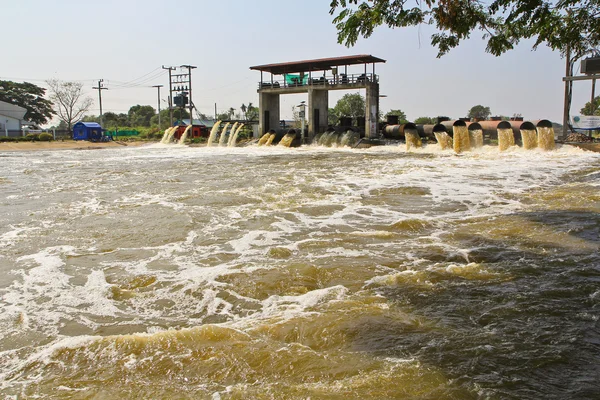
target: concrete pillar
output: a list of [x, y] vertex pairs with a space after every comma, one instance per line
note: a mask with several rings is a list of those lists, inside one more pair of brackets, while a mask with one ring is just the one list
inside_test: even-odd
[[259, 108], [260, 112], [259, 119], [259, 137], [271, 129], [278, 130], [280, 126], [280, 95], [262, 92], [259, 92]]
[[368, 82], [366, 85], [366, 99], [365, 122], [365, 138], [374, 138], [378, 136], [377, 127], [379, 108], [379, 84], [376, 82]]
[[317, 133], [326, 131], [328, 125], [328, 97], [329, 91], [326, 89], [322, 89], [310, 88], [308, 91], [308, 137], [310, 141]]

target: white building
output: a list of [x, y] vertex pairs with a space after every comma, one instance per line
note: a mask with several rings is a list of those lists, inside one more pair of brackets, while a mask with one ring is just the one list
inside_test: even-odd
[[22, 126], [24, 123], [24, 117], [27, 111], [25, 108], [6, 102], [0, 101], [0, 135], [5, 136], [9, 136], [9, 132], [14, 136], [20, 135], [22, 130]]

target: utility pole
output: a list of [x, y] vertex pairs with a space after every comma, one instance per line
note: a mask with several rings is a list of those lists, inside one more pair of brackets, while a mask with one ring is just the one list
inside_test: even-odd
[[101, 79], [98, 81], [98, 85], [97, 87], [93, 87], [93, 89], [97, 89], [99, 93], [99, 98], [100, 118], [100, 124], [102, 127], [103, 123], [103, 118], [102, 103], [102, 99], [101, 94], [102, 90], [107, 90], [109, 89], [102, 86], [103, 79]]
[[595, 93], [596, 79], [593, 79], [592, 82], [591, 100], [590, 104], [591, 106], [591, 110], [590, 115], [592, 115], [593, 117], [595, 110]]
[[193, 108], [192, 85], [191, 74], [191, 70], [197, 68], [196, 66], [188, 65], [181, 65], [181, 68], [187, 68], [188, 72], [189, 94], [190, 121], [190, 125], [193, 125]]
[[[569, 81], [565, 79], [564, 111], [563, 109], [563, 128], [562, 135], [563, 139], [566, 139], [569, 120], [570, 105], [571, 99], [570, 85], [573, 84]], [[566, 52], [566, 69], [565, 76], [567, 79], [571, 77], [571, 62], [570, 47], [567, 43]]]
[[172, 107], [173, 103], [172, 94], [173, 89], [172, 88], [172, 71], [177, 69], [174, 67], [165, 67], [163, 64], [162, 69], [167, 69], [169, 72], [169, 108], [170, 126], [173, 126], [173, 116]]
[[160, 111], [161, 113], [160, 104], [160, 88], [164, 86], [162, 85], [154, 85], [151, 87], [156, 87], [158, 91], [158, 123], [159, 131], [161, 128], [161, 120]]

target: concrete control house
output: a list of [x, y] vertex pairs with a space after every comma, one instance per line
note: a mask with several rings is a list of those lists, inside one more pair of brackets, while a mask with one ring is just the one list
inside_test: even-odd
[[[316, 134], [324, 132], [328, 128], [329, 90], [347, 90], [366, 89], [365, 137], [370, 138], [377, 136], [377, 119], [379, 108], [379, 78], [375, 73], [375, 63], [385, 63], [385, 60], [369, 55], [348, 56], [253, 66], [251, 70], [261, 71], [261, 79], [258, 86], [259, 102], [259, 130], [260, 136], [272, 129], [277, 129], [280, 124], [280, 96], [286, 94], [308, 93], [308, 139], [312, 139]], [[358, 65], [365, 66], [358, 71], [348, 72], [348, 67]], [[264, 73], [270, 74], [265, 80]]]

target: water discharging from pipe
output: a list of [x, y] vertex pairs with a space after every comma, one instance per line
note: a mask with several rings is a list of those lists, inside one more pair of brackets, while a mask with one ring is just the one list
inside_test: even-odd
[[[227, 134], [226, 130], [223, 130], [219, 142], [219, 146], [227, 146], [228, 137]], [[229, 139], [234, 132], [238, 125], [238, 122], [235, 122], [229, 132]]]
[[448, 132], [441, 131], [439, 132], [434, 132], [436, 139], [442, 150], [448, 149], [453, 147], [453, 143], [452, 138], [446, 133]]
[[170, 143], [175, 133], [178, 128], [178, 126], [169, 128], [165, 131], [165, 135], [163, 135], [163, 140], [162, 138], [161, 143], [166, 144]]
[[555, 149], [554, 129], [551, 122], [547, 120], [542, 120], [537, 124], [538, 140], [538, 147], [543, 150], [549, 151]]
[[228, 143], [228, 147], [235, 147], [239, 133], [243, 127], [244, 125], [245, 124], [240, 124], [240, 126], [236, 129], [234, 134], [232, 136], [230, 133], [230, 138]]
[[278, 146], [291, 147], [292, 143], [296, 137], [296, 133], [287, 133], [280, 141]]
[[166, 129], [165, 129], [164, 133], [161, 139], [161, 143], [166, 143], [166, 140], [171, 129], [170, 127]]
[[259, 139], [258, 144], [260, 146], [265, 145], [265, 144], [269, 138], [271, 134], [268, 132], [267, 132]]
[[325, 146], [330, 147], [335, 143], [337, 143], [338, 134], [336, 132], [332, 131], [333, 132], [324, 133], [319, 140], [318, 144], [322, 146]]
[[418, 148], [422, 147], [422, 141], [416, 129], [405, 129], [404, 132], [407, 150], [410, 150], [412, 148]]
[[526, 149], [532, 149], [536, 147], [537, 147], [537, 134], [535, 129], [521, 129], [520, 131], [522, 140], [523, 148]]
[[345, 132], [341, 138], [340, 142], [340, 146], [344, 146], [353, 147], [360, 139], [360, 134], [351, 130], [349, 130]]
[[211, 130], [207, 143], [207, 147], [211, 147], [214, 140], [218, 131], [219, 125], [220, 127], [221, 122], [219, 119], [214, 125], [212, 129]]
[[187, 126], [179, 140], [178, 144], [182, 145], [185, 143], [185, 139], [186, 140], [190, 130], [192, 127], [191, 123], [190, 125]]
[[227, 122], [222, 130], [221, 130], [218, 144], [221, 145], [221, 143], [224, 143], [225, 137], [227, 133], [227, 131], [228, 127], [232, 124], [229, 122]]
[[268, 146], [272, 145], [273, 142], [276, 137], [276, 135], [275, 133], [271, 133], [268, 139], [266, 140], [265, 145]]
[[499, 151], [505, 151], [510, 147], [515, 145], [514, 135], [512, 128], [497, 128], [498, 136], [498, 145]]
[[483, 147], [483, 130], [481, 129], [474, 129], [467, 132], [469, 132], [469, 136], [470, 144], [472, 148], [479, 148]]
[[453, 147], [455, 152], [459, 153], [470, 150], [470, 142], [469, 133], [465, 123], [461, 125], [453, 125]]

